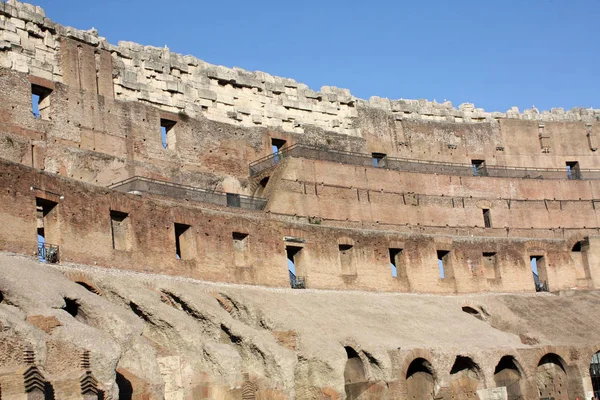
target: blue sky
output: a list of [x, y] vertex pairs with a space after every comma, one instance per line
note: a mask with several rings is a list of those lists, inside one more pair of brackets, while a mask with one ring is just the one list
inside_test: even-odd
[[518, 106], [521, 111], [534, 105], [539, 109], [583, 107], [600, 108], [600, 0], [594, 0], [482, 0], [361, 1], [351, 0], [257, 1], [129, 0], [33, 0], [33, 4], [42, 6], [51, 20], [81, 29], [95, 28], [112, 43], [127, 40], [147, 45], [168, 46], [172, 51], [193, 55], [210, 63], [264, 71], [274, 75], [293, 78], [316, 90], [325, 85], [349, 88], [354, 96], [367, 99], [371, 96], [397, 98], [451, 100], [456, 107], [463, 102], [470, 102], [489, 111], [505, 111], [512, 106]]

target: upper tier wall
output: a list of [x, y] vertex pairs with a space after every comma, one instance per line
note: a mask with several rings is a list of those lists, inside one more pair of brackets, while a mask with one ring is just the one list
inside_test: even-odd
[[[45, 17], [44, 9], [28, 4], [10, 0], [6, 3], [0, 2], [0, 66], [27, 73], [50, 80], [70, 84], [69, 79], [76, 79], [82, 88], [96, 88], [100, 94], [109, 94], [118, 99], [145, 102], [171, 112], [183, 112], [192, 117], [203, 115], [212, 120], [243, 126], [260, 126], [277, 127], [290, 132], [302, 133], [308, 124], [326, 130], [354, 136], [361, 136], [360, 122], [356, 121], [358, 115], [357, 107], [380, 109], [396, 120], [404, 119], [466, 123], [488, 122], [504, 118], [545, 121], [577, 121], [592, 122], [600, 119], [600, 110], [576, 108], [566, 112], [562, 109], [540, 112], [534, 108], [520, 113], [515, 106], [505, 113], [484, 111], [469, 103], [461, 104], [456, 110], [450, 102], [439, 103], [422, 100], [390, 100], [373, 97], [368, 101], [353, 97], [349, 90], [325, 86], [318, 93], [292, 79], [275, 77], [263, 72], [250, 72], [242, 69], [211, 65], [194, 57], [171, 53], [169, 49], [144, 46], [129, 42], [119, 42], [118, 46], [110, 44], [94, 30], [83, 31], [57, 24]], [[72, 76], [69, 61], [60, 58], [61, 36], [91, 45], [99, 50], [94, 55], [86, 55], [84, 49], [80, 53], [80, 62], [112, 66], [112, 76], [102, 76], [100, 66], [96, 77]]]

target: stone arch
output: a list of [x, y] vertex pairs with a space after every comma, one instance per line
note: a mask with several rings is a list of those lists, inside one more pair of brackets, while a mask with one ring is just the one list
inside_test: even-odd
[[470, 357], [458, 355], [450, 371], [450, 389], [453, 398], [458, 399], [471, 400], [469, 399], [478, 400], [477, 391], [479, 387], [482, 374], [481, 369]]
[[405, 379], [406, 379], [407, 394], [406, 398], [410, 400], [429, 400], [434, 399], [435, 387], [435, 377], [433, 368], [431, 364], [427, 359], [419, 357], [414, 359], [409, 365], [406, 371]]
[[347, 356], [347, 360], [344, 372], [344, 379], [346, 384], [351, 383], [355, 383], [362, 382], [366, 381], [366, 373], [364, 364], [358, 353], [350, 346], [345, 346], [344, 348]]
[[522, 389], [521, 385], [523, 376], [522, 369], [516, 359], [512, 355], [507, 355], [502, 357], [496, 366], [494, 372], [494, 381], [496, 387], [506, 387], [507, 395], [507, 400], [516, 400], [522, 398]]
[[367, 382], [365, 366], [358, 352], [348, 345], [343, 348], [346, 350], [347, 359], [344, 371], [345, 391], [347, 399], [359, 399], [361, 394], [365, 389], [365, 382]]
[[542, 357], [538, 363], [536, 375], [536, 379], [539, 398], [553, 398], [556, 400], [568, 400], [568, 382], [566, 364], [562, 357], [554, 353], [547, 353]]

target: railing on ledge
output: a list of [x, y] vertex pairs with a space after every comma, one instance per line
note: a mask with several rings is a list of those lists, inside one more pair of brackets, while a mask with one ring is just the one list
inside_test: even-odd
[[53, 263], [60, 263], [59, 250], [59, 246], [46, 243], [42, 242], [38, 242], [38, 260], [42, 262]]
[[208, 190], [190, 186], [149, 178], [135, 176], [108, 186], [111, 188], [125, 193], [136, 192], [144, 192], [164, 196], [195, 201], [251, 210], [263, 210], [267, 203], [267, 199], [249, 197], [244, 195]]
[[568, 168], [532, 168], [501, 166], [481, 166], [472, 164], [450, 163], [399, 158], [386, 156], [375, 160], [372, 155], [362, 153], [348, 152], [296, 144], [275, 153], [256, 160], [249, 165], [250, 175], [253, 176], [276, 165], [283, 159], [290, 157], [336, 162], [344, 164], [363, 166], [410, 172], [465, 176], [482, 176], [512, 178], [550, 179], [600, 179], [600, 169], [578, 169], [576, 173], [569, 173]]
[[306, 285], [305, 280], [303, 277], [298, 277], [290, 270], [288, 270], [289, 274], [290, 281], [290, 285], [292, 289], [306, 289]]
[[549, 292], [547, 281], [538, 281], [540, 282], [535, 282], [536, 290], [536, 292]]

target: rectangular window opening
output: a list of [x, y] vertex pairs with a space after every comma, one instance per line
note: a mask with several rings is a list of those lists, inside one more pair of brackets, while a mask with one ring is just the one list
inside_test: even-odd
[[448, 263], [449, 259], [450, 251], [442, 250], [437, 250], [437, 254], [438, 266], [440, 277], [441, 279], [450, 278], [450, 276], [448, 268]]
[[390, 265], [392, 277], [396, 278], [401, 277], [405, 277], [406, 274], [402, 260], [403, 253], [403, 249], [397, 248], [389, 248]]
[[50, 94], [52, 93], [52, 89], [47, 88], [38, 85], [32, 84], [31, 87], [31, 93], [32, 113], [35, 118], [39, 119], [50, 120]]
[[190, 225], [176, 223], [174, 224], [176, 255], [176, 259], [193, 259], [194, 253], [193, 232]]
[[249, 234], [245, 233], [237, 232], [232, 232], [232, 236], [234, 252], [234, 262], [236, 267], [243, 267], [247, 266], [247, 253], [249, 238]]
[[487, 176], [487, 171], [486, 167], [485, 160], [471, 160], [472, 169], [474, 177], [475, 176]]
[[113, 249], [125, 251], [129, 250], [130, 245], [129, 234], [130, 236], [129, 219], [129, 215], [128, 213], [112, 210], [110, 211], [112, 241]]
[[535, 286], [537, 292], [548, 291], [547, 272], [546, 274], [545, 260], [544, 256], [538, 255], [530, 256], [530, 264], [533, 275], [534, 282]]
[[483, 252], [482, 255], [483, 267], [484, 271], [484, 275], [487, 279], [492, 280], [500, 278], [499, 268], [497, 262], [497, 254], [494, 252]]
[[58, 231], [59, 227], [58, 222], [58, 203], [49, 200], [36, 197], [36, 214], [37, 224], [36, 231], [38, 242], [38, 259], [42, 262], [48, 262], [50, 254], [47, 251], [47, 245], [56, 245], [55, 240], [58, 236]]
[[165, 119], [160, 119], [162, 145], [164, 149], [170, 148], [174, 148], [176, 139], [174, 127], [176, 125], [176, 121]]
[[484, 226], [487, 228], [491, 228], [492, 226], [491, 211], [488, 209], [483, 209]]
[[226, 193], [227, 206], [240, 208], [241, 206], [241, 199], [239, 194], [231, 193]]
[[354, 252], [353, 250], [354, 246], [350, 244], [340, 244], [338, 245], [341, 267], [342, 275], [356, 275], [356, 266], [354, 260]]
[[577, 180], [581, 179], [581, 175], [579, 163], [578, 161], [573, 161], [569, 162], [566, 162], [566, 164], [567, 176], [569, 180]]
[[286, 253], [288, 266], [288, 270], [290, 282], [290, 286], [295, 289], [303, 289], [306, 287], [305, 284], [304, 272], [302, 269], [301, 260], [303, 247], [295, 246], [291, 246], [287, 245], [286, 248]]
[[286, 144], [286, 140], [274, 138], [272, 138], [271, 141], [271, 151], [274, 156], [274, 162], [276, 163], [281, 159], [283, 155], [280, 153], [285, 145]]
[[386, 167], [385, 166], [385, 159], [387, 155], [384, 153], [372, 153], [372, 163], [373, 167], [380, 168]]

